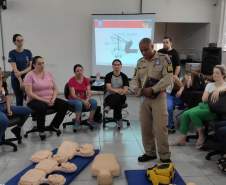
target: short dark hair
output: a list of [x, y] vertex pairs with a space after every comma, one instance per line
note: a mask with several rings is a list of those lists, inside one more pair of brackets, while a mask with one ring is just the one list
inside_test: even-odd
[[121, 66], [122, 64], [122, 63], [120, 59], [115, 59], [112, 61], [112, 65], [114, 65], [115, 62], [119, 62]]
[[17, 37], [20, 37], [18, 36], [22, 37], [22, 35], [20, 34], [14, 34], [12, 40], [14, 42], [16, 42]]
[[152, 40], [149, 38], [144, 38], [140, 41], [139, 45], [144, 44], [148, 44], [152, 43]]
[[34, 65], [35, 65], [38, 59], [43, 58], [42, 56], [36, 56], [32, 58], [32, 71], [34, 69]]
[[75, 72], [78, 67], [82, 68], [83, 70], [83, 66], [81, 64], [77, 64], [75, 65], [74, 66], [73, 71]]
[[169, 39], [170, 42], [172, 42], [172, 38], [168, 36], [166, 36], [162, 39], [164, 40], [165, 39]]

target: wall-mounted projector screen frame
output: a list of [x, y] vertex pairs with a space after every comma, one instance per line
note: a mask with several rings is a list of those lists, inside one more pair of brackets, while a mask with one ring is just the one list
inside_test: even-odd
[[151, 38], [153, 41], [154, 37], [155, 15], [154, 13], [146, 13], [144, 14], [93, 14], [92, 17], [92, 75], [96, 75], [96, 73], [100, 73], [102, 77], [103, 76], [112, 70], [112, 61], [117, 58], [122, 61], [123, 65], [122, 71], [126, 73], [129, 77], [133, 76], [135, 65], [136, 67], [137, 62], [142, 56], [139, 50], [139, 42], [142, 38], [147, 37]]

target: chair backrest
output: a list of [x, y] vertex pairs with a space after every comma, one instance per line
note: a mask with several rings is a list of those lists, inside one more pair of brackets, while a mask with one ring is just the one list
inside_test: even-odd
[[211, 101], [211, 97], [212, 93], [209, 95], [208, 102], [209, 107], [211, 111], [217, 114], [222, 118], [223, 115], [224, 117], [225, 118], [224, 114], [225, 116], [226, 114], [226, 92], [222, 92], [224, 93], [220, 93], [218, 101], [214, 103]]
[[66, 99], [68, 99], [70, 94], [69, 86], [68, 83], [66, 83], [64, 89], [64, 95]]

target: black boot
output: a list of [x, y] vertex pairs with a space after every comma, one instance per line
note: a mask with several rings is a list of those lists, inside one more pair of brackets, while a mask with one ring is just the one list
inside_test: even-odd
[[146, 162], [152, 160], [157, 159], [157, 156], [151, 156], [144, 154], [143, 155], [138, 157], [138, 162]]

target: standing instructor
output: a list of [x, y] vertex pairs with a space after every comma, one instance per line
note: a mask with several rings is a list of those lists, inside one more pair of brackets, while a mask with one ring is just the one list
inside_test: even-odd
[[[143, 38], [140, 42], [139, 47], [142, 54], [144, 58], [139, 61], [135, 70], [135, 75], [133, 80], [134, 90], [137, 96], [144, 96], [144, 100], [141, 105], [140, 110], [140, 119], [141, 123], [142, 139], [145, 153], [137, 158], [139, 162], [144, 162], [156, 159], [157, 157], [156, 150], [156, 146], [157, 146], [160, 159], [161, 162], [170, 162], [170, 154], [168, 140], [168, 133], [166, 125], [168, 121], [167, 104], [167, 99], [165, 91], [166, 87], [172, 83], [173, 70], [171, 62], [167, 55], [161, 54], [154, 50], [152, 41], [148, 38]], [[155, 146], [155, 141], [156, 140], [156, 145]]]

